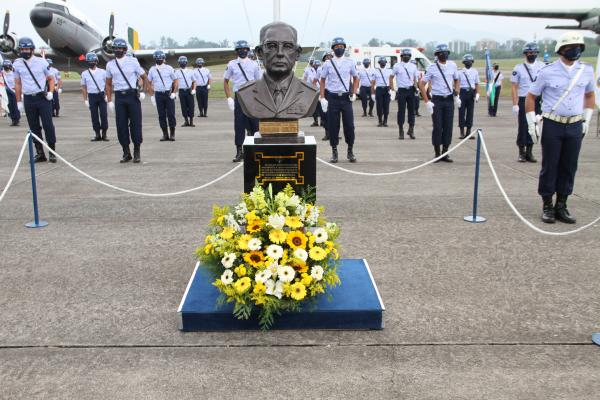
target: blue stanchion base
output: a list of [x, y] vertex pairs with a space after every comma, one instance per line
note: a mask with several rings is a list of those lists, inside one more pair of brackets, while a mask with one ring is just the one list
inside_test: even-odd
[[[307, 305], [298, 312], [288, 312], [276, 317], [273, 329], [321, 329], [374, 330], [383, 329], [383, 316], [384, 306], [366, 261], [359, 259], [342, 259], [337, 271], [342, 283], [329, 291], [328, 295], [318, 295], [315, 305]], [[255, 330], [259, 329], [257, 314], [253, 315], [247, 320], [239, 320], [232, 315], [233, 304], [228, 303], [216, 309], [216, 301], [220, 293], [212, 284], [213, 278], [209, 272], [198, 263], [191, 278], [178, 311], [180, 318], [180, 330], [185, 331], [224, 331]]]
[[25, 226], [29, 228], [39, 228], [44, 227], [48, 225], [48, 222], [44, 221], [39, 221], [36, 225], [35, 221], [31, 221], [33, 222], [26, 223]]
[[474, 216], [476, 217], [470, 216], [466, 216], [464, 217], [464, 221], [465, 221], [473, 223], [481, 223], [486, 222], [486, 218], [485, 218], [481, 216]]
[[600, 333], [596, 333], [592, 335], [592, 340], [595, 344], [600, 346]]

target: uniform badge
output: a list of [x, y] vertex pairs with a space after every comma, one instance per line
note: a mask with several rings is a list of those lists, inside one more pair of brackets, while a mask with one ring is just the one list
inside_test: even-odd
[[512, 74], [514, 76], [518, 75], [517, 74], [517, 71], [513, 71]]

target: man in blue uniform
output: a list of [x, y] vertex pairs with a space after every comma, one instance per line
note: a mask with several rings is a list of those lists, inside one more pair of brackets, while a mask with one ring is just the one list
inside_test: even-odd
[[378, 61], [379, 66], [373, 73], [374, 80], [372, 82], [372, 98], [374, 95], [377, 110], [378, 122], [378, 127], [386, 127], [388, 126], [387, 122], [389, 113], [389, 108], [391, 96], [395, 97], [395, 93], [390, 88], [390, 80], [393, 75], [391, 68], [386, 68], [387, 62], [386, 57], [380, 57]]
[[[243, 144], [247, 128], [251, 135], [258, 131], [258, 120], [249, 117], [244, 114], [237, 99], [237, 92], [239, 88], [248, 82], [259, 79], [262, 73], [260, 68], [257, 62], [247, 57], [250, 49], [249, 44], [243, 40], [235, 42], [235, 50], [238, 57], [234, 60], [228, 62], [224, 75], [224, 89], [227, 100], [228, 107], [234, 112], [234, 122], [236, 154], [232, 162], [240, 162], [243, 158]], [[234, 99], [229, 83], [231, 80], [233, 84], [233, 91]]]
[[[512, 72], [511, 78], [513, 109], [513, 113], [517, 115], [518, 121], [518, 132], [516, 141], [519, 151], [518, 162], [537, 162], [532, 153], [534, 143], [528, 132], [527, 121], [525, 115], [525, 101], [528, 91], [536, 80], [540, 69], [546, 65], [536, 60], [539, 53], [538, 45], [533, 41], [524, 45], [523, 52], [526, 61], [516, 65]], [[541, 97], [537, 97], [535, 103], [535, 111], [537, 119], [541, 119]]]
[[107, 104], [105, 92], [106, 84], [106, 71], [98, 67], [98, 58], [95, 53], [88, 53], [86, 56], [86, 62], [89, 68], [81, 73], [81, 85], [84, 102], [90, 111], [93, 129], [95, 133], [95, 137], [91, 141], [95, 142], [100, 141], [108, 141], [107, 134], [108, 125], [107, 110]]
[[[578, 32], [568, 32], [560, 36], [554, 51], [560, 55], [560, 59], [542, 68], [527, 95], [525, 106], [529, 134], [536, 138], [538, 129], [535, 111], [536, 97], [542, 96], [542, 107], [543, 125], [541, 142], [542, 150], [542, 167], [539, 178], [538, 192], [543, 200], [542, 222], [553, 223], [557, 220], [571, 224], [577, 221], [567, 210], [567, 198], [572, 193], [582, 139], [589, 130], [595, 103], [595, 80], [592, 66], [578, 61], [585, 48], [583, 35]], [[556, 204], [553, 205], [553, 195], [556, 194]]]
[[497, 115], [498, 105], [502, 87], [502, 82], [503, 84], [504, 77], [502, 73], [499, 68], [499, 64], [493, 64], [492, 71], [493, 69], [493, 75], [492, 79], [495, 90], [494, 101], [492, 102], [488, 92], [488, 115], [492, 117], [496, 117]]
[[[347, 159], [351, 162], [357, 161], [353, 151], [353, 147], [355, 140], [355, 130], [352, 104], [356, 99], [356, 94], [359, 84], [358, 74], [353, 60], [345, 56], [346, 46], [345, 40], [339, 36], [333, 39], [331, 47], [334, 53], [334, 57], [323, 65], [320, 76], [321, 83], [320, 88], [320, 100], [323, 110], [327, 112], [329, 138], [332, 149], [332, 156], [329, 162], [338, 163], [338, 154], [337, 147], [339, 143], [340, 119], [343, 123], [345, 140], [348, 146]], [[349, 86], [352, 79], [352, 87]]]
[[[333, 59], [333, 53], [330, 49], [324, 53], [321, 63], [317, 68], [316, 73], [316, 78], [315, 76], [317, 82], [314, 82], [315, 86], [317, 86], [320, 91], [320, 86], [321, 74], [323, 66], [327, 61]], [[325, 141], [329, 141], [329, 135], [327, 117], [327, 112], [323, 110], [320, 101], [318, 107], [321, 111], [321, 126], [325, 129], [325, 134], [322, 140]]]
[[[315, 61], [312, 57], [309, 61], [309, 66], [304, 70], [303, 77], [303, 81], [311, 85], [318, 86], [314, 83], [317, 79], [317, 69], [320, 64], [317, 59], [318, 65], [315, 65]], [[313, 122], [310, 127], [319, 127], [319, 118], [322, 112], [318, 105], [312, 116], [313, 118]]]
[[8, 99], [9, 115], [11, 119], [11, 126], [18, 126], [21, 117], [20, 112], [17, 106], [17, 99], [15, 93], [15, 75], [13, 69], [11, 60], [4, 60], [2, 65], [3, 69], [1, 73]]
[[59, 95], [62, 94], [62, 80], [60, 71], [53, 66], [53, 60], [49, 58], [45, 59], [48, 63], [48, 68], [54, 76], [55, 84], [55, 90], [52, 101], [53, 105], [53, 117], [59, 117], [60, 106]]
[[[35, 46], [32, 40], [26, 36], [19, 40], [18, 49], [20, 58], [16, 59], [13, 64], [15, 75], [15, 94], [19, 111], [25, 111], [30, 130], [42, 139], [42, 126], [45, 134], [45, 139], [49, 147], [54, 150], [56, 141], [55, 130], [52, 119], [52, 101], [55, 88], [54, 77], [48, 68], [48, 64], [44, 59], [33, 55]], [[35, 162], [47, 161], [42, 144], [34, 140], [37, 154], [35, 158]], [[56, 162], [55, 154], [49, 153], [49, 162]]]
[[405, 114], [408, 113], [408, 129], [407, 133], [411, 139], [415, 139], [414, 133], [415, 117], [415, 88], [418, 84], [418, 72], [416, 64], [410, 62], [412, 55], [411, 49], [401, 49], [401, 62], [396, 63], [393, 68], [393, 72], [389, 84], [393, 94], [394, 92], [394, 86], [393, 81], [396, 80], [396, 86], [395, 97], [398, 103], [397, 121], [399, 128], [399, 139], [404, 140], [404, 130]]
[[371, 62], [369, 58], [363, 58], [363, 69], [358, 70], [359, 80], [359, 90], [358, 94], [360, 98], [363, 111], [362, 117], [367, 117], [367, 105], [368, 107], [368, 115], [372, 117], [373, 115], [373, 110], [375, 103], [372, 97], [371, 87], [373, 82], [375, 79], [374, 75], [374, 71], [371, 67]]
[[[145, 93], [137, 88], [138, 81], [141, 77], [144, 88], [148, 85], [146, 75], [144, 70], [140, 65], [137, 59], [133, 57], [124, 57], [128, 47], [126, 40], [117, 37], [113, 42], [115, 59], [108, 62], [106, 68], [107, 75], [106, 86], [106, 94], [110, 109], [115, 112], [118, 138], [123, 150], [123, 155], [120, 162], [125, 163], [132, 160], [129, 144], [133, 141], [134, 147], [133, 163], [140, 163], [141, 159], [140, 150], [143, 139], [142, 130], [142, 119], [141, 100], [145, 100]], [[114, 92], [115, 101], [111, 100]]]
[[[447, 60], [450, 52], [446, 44], [437, 45], [434, 53], [438, 60], [428, 67], [424, 77], [419, 84], [421, 93], [426, 104], [428, 112], [432, 115], [433, 128], [432, 135], [432, 142], [436, 158], [447, 151], [452, 141], [453, 118], [455, 106], [461, 107], [461, 101], [458, 94], [460, 82], [457, 66], [453, 61]], [[425, 87], [425, 82], [430, 82], [432, 98], [430, 100]], [[448, 155], [437, 161], [452, 162], [454, 161]]]
[[196, 94], [196, 83], [194, 80], [194, 71], [186, 68], [189, 60], [184, 56], [179, 56], [178, 63], [180, 67], [176, 74], [179, 81], [179, 96], [182, 114], [184, 118], [184, 123], [181, 127], [193, 127], [195, 126], [193, 122], [195, 107], [195, 102], [194, 97]]
[[149, 89], [152, 104], [157, 108], [159, 118], [159, 122], [163, 135], [160, 141], [175, 141], [175, 130], [176, 126], [175, 109], [175, 100], [178, 90], [178, 79], [173, 68], [169, 65], [165, 64], [166, 54], [161, 50], [156, 50], [153, 55], [155, 61], [155, 65], [151, 67], [148, 73]]
[[[473, 124], [474, 110], [475, 103], [479, 101], [480, 96], [478, 92], [479, 88], [479, 74], [477, 70], [472, 67], [474, 60], [473, 56], [470, 54], [465, 54], [462, 61], [464, 68], [459, 72], [460, 82], [460, 95], [461, 105], [459, 109], [459, 117], [460, 139], [464, 139], [466, 136], [470, 135]], [[473, 135], [470, 139], [474, 139]]]
[[204, 66], [204, 58], [196, 58], [196, 67], [193, 78], [196, 83], [196, 96], [198, 104], [199, 110], [199, 117], [207, 117], [208, 97], [211, 85], [212, 77], [210, 70]]

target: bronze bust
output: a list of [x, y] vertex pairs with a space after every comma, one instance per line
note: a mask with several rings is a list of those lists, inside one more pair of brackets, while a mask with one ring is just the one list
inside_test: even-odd
[[294, 76], [293, 68], [303, 49], [297, 44], [297, 32], [295, 28], [283, 22], [273, 22], [261, 28], [260, 35], [260, 45], [256, 47], [255, 51], [257, 55], [264, 63], [266, 71], [261, 79], [249, 82], [241, 87], [236, 93], [243, 112], [250, 117], [265, 120], [281, 119], [286, 120], [296, 120], [313, 114], [316, 108], [318, 100], [318, 89], [312, 85], [304, 82]]

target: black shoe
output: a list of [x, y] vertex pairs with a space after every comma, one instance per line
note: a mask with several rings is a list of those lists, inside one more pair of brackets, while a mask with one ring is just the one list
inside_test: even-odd
[[365, 111], [362, 115], [362, 117], [367, 117], [367, 113]]
[[320, 127], [323, 127], [324, 126], [324, 122], [322, 121], [320, 121]]
[[102, 139], [100, 135], [100, 131], [95, 131], [95, 136], [92, 140], [91, 138], [91, 142], [95, 142], [102, 141]]
[[321, 139], [324, 141], [329, 141], [330, 139], [328, 133], [326, 133], [324, 137]]
[[168, 141], [169, 141], [169, 137], [168, 132], [166, 127], [161, 129], [163, 130], [162, 131], [163, 135], [160, 139], [161, 142]]
[[[468, 127], [466, 131], [466, 135], [464, 136], [469, 136], [471, 133], [471, 129], [473, 128], [469, 127]], [[470, 136], [470, 140], [475, 140], [476, 136], [477, 135], [472, 135], [474, 136]]]
[[399, 129], [399, 135], [398, 139], [400, 140], [404, 140], [404, 133], [403, 126], [400, 126]]
[[[440, 146], [438, 145], [433, 145], [434, 149], [435, 157], [433, 158], [438, 158], [441, 154]], [[438, 163], [442, 160], [438, 159], [433, 163]]]
[[553, 203], [552, 196], [544, 196], [542, 197], [543, 201], [543, 211], [542, 216], [541, 218], [544, 223], [555, 223], [556, 218], [555, 213], [555, 209], [553, 205]]
[[332, 147], [332, 156], [330, 160], [330, 163], [337, 163], [338, 161], [338, 154], [337, 147]]
[[380, 120], [377, 126], [378, 127], [382, 127], [383, 125], [383, 124]]
[[241, 162], [243, 159], [243, 150], [242, 146], [236, 146], [236, 154], [232, 162]]
[[415, 139], [414, 132], [414, 125], [409, 125], [409, 128], [407, 132], [408, 136], [413, 140]]
[[319, 125], [317, 121], [315, 121], [309, 126], [314, 127], [318, 127]]
[[121, 161], [120, 159], [120, 163], [126, 163], [132, 160], [132, 158], [130, 150], [128, 144], [127, 146], [123, 146], [123, 155]]
[[[441, 161], [449, 163], [451, 163], [454, 161], [448, 156], [450, 155], [447, 155], [441, 159]], [[446, 153], [448, 150], [448, 146], [443, 146], [442, 151], [442, 153]]]
[[175, 141], [175, 127], [170, 127], [170, 136], [169, 140], [171, 141]]
[[110, 140], [107, 137], [107, 130], [105, 129], [106, 130], [102, 130], [102, 137], [101, 135], [102, 141], [104, 141], [106, 142]]
[[19, 126], [19, 121], [13, 121], [10, 126]]
[[[49, 152], [49, 160], [47, 160], [51, 163], [56, 163], [57, 161], [56, 156], [51, 152]], [[54, 144], [49, 144], [50, 149], [55, 150], [55, 144], [53, 143]]]
[[416, 112], [415, 116], [417, 117], [421, 117], [421, 114], [418, 112]]
[[356, 162], [357, 160], [354, 154], [353, 153], [353, 146], [349, 145], [348, 148], [347, 155], [347, 159], [352, 163]]
[[140, 144], [134, 144], [134, 148], [133, 163], [139, 163], [141, 162], [140, 151]]
[[385, 119], [382, 126], [384, 127], [388, 127], [388, 124], [386, 120]]
[[181, 127], [186, 127], [190, 126], [189, 123], [188, 119], [186, 117], [184, 124], [181, 125]]
[[523, 163], [527, 161], [525, 147], [521, 146], [519, 146], [519, 150], [518, 161], [519, 162]]
[[36, 155], [34, 158], [34, 163], [42, 162], [46, 162], [47, 160], [44, 150], [43, 145], [35, 140], [34, 146], [35, 144], [36, 151]]
[[373, 113], [371, 112], [369, 112], [368, 116], [369, 114], [369, 117], [374, 117]]
[[536, 163], [537, 163], [537, 159], [533, 156], [532, 151], [533, 145], [527, 145], [526, 149], [525, 156], [527, 162]]
[[193, 122], [193, 118], [190, 118], [189, 127], [195, 127], [195, 124]]
[[557, 194], [557, 199], [556, 204], [554, 209], [555, 211], [555, 218], [559, 221], [569, 224], [576, 224], [576, 218], [570, 215], [569, 211], [568, 211], [566, 202], [567, 202], [568, 195], [563, 195]]
[[465, 137], [465, 132], [464, 127], [460, 127], [460, 134], [459, 139], [464, 139]]

